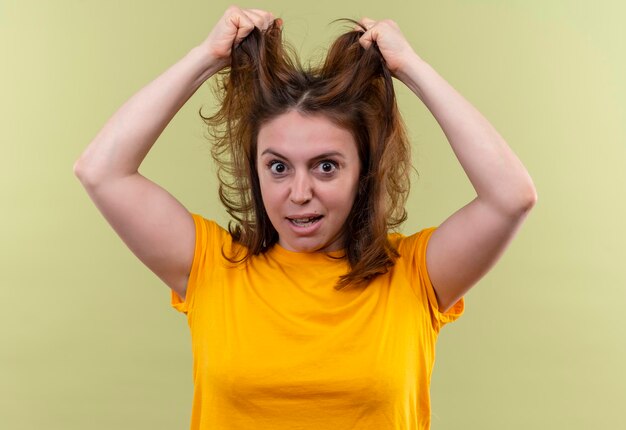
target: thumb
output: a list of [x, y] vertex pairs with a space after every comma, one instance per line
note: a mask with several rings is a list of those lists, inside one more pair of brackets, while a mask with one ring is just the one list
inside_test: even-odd
[[241, 13], [242, 14], [237, 14], [231, 17], [229, 21], [230, 25], [230, 31], [235, 35], [233, 43], [237, 45], [253, 30], [255, 26], [252, 20], [249, 19], [245, 14]]
[[375, 28], [376, 21], [366, 17], [363, 17], [358, 23], [363, 26], [366, 30], [364, 34], [360, 37], [359, 41], [361, 45], [362, 45], [364, 49], [368, 49], [371, 45], [376, 40], [376, 36], [373, 31], [374, 26]]

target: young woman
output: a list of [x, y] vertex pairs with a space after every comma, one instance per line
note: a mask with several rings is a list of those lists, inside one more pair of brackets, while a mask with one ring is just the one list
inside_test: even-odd
[[[106, 124], [75, 164], [74, 171], [101, 212], [137, 257], [172, 289], [172, 306], [187, 314], [192, 336], [195, 387], [191, 428], [242, 429], [426, 429], [430, 427], [429, 385], [438, 333], [443, 325], [458, 318], [464, 310], [464, 295], [496, 263], [536, 202], [536, 191], [526, 169], [489, 122], [415, 53], [393, 21], [360, 20], [358, 28], [339, 37], [318, 69], [304, 70], [285, 50], [281, 38], [281, 22], [264, 10], [229, 8], [205, 41], [124, 104]], [[190, 214], [176, 199], [137, 172], [139, 165], [169, 121], [201, 84], [222, 69], [220, 111], [205, 119], [215, 138], [213, 153], [219, 167], [221, 199], [234, 219], [228, 231], [196, 214]], [[404, 202], [408, 191], [409, 147], [393, 94], [392, 76], [403, 82], [423, 101], [441, 126], [478, 196], [435, 228], [428, 228], [410, 236], [388, 233], [405, 219]]]

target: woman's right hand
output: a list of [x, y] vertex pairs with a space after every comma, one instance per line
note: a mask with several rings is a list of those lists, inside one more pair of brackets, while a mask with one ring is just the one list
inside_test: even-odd
[[200, 46], [201, 50], [207, 54], [211, 62], [217, 65], [219, 69], [223, 68], [230, 64], [232, 49], [236, 46], [256, 27], [263, 31], [274, 21], [274, 17], [272, 13], [257, 9], [242, 9], [236, 6], [230, 6], [214, 27], [209, 35]]

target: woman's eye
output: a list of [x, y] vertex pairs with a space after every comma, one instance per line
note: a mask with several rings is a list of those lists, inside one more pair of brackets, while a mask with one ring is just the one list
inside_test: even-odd
[[276, 161], [272, 161], [269, 166], [270, 167], [270, 171], [275, 174], [280, 174], [285, 173], [286, 169], [287, 169], [284, 163]]
[[328, 161], [324, 161], [319, 164], [319, 169], [324, 173], [333, 173], [337, 168], [336, 164], [334, 162]]

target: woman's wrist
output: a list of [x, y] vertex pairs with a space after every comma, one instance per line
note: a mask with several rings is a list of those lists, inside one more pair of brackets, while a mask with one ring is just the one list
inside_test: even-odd
[[429, 69], [432, 70], [432, 68], [429, 64], [416, 54], [408, 57], [404, 64], [395, 74], [395, 76], [417, 95], [421, 100], [422, 96], [421, 86], [423, 77], [429, 73]]
[[198, 45], [191, 49], [187, 55], [194, 63], [196, 63], [201, 71], [200, 79], [203, 83], [213, 75], [228, 65], [228, 61], [226, 60], [217, 58], [203, 45]]

